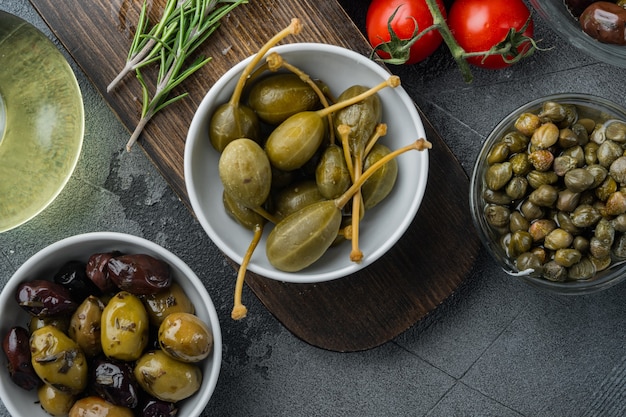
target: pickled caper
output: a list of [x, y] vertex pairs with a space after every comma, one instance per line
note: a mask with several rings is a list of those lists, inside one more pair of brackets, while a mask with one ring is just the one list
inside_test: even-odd
[[579, 251], [575, 249], [566, 248], [562, 248], [555, 251], [554, 261], [558, 264], [565, 267], [569, 267], [581, 261], [582, 255]]
[[520, 231], [524, 231], [528, 230], [530, 226], [530, 222], [518, 211], [513, 211], [510, 215], [509, 229], [511, 232]]
[[528, 186], [528, 182], [526, 178], [518, 176], [515, 176], [510, 180], [506, 186], [505, 191], [506, 193], [511, 199], [516, 200], [523, 198], [526, 194]]
[[573, 192], [578, 193], [582, 192], [589, 188], [595, 181], [595, 177], [587, 170], [583, 168], [576, 168], [567, 172], [564, 177], [564, 181], [565, 185], [569, 190]]
[[568, 278], [574, 280], [586, 280], [592, 278], [596, 273], [596, 269], [595, 265], [588, 257], [583, 258], [577, 263], [571, 266], [568, 270]]
[[573, 235], [561, 228], [557, 228], [549, 232], [545, 237], [544, 242], [544, 246], [549, 249], [556, 250], [565, 248], [569, 247], [573, 240]]
[[547, 262], [543, 266], [543, 277], [550, 281], [558, 282], [562, 282], [566, 281], [568, 275], [568, 271], [566, 267], [559, 265], [555, 260]]
[[609, 170], [610, 174], [616, 182], [622, 184], [626, 184], [626, 156], [621, 156], [614, 161], [610, 166]]
[[616, 142], [612, 140], [607, 140], [600, 145], [597, 151], [597, 155], [598, 163], [603, 166], [608, 168], [616, 159], [623, 155], [623, 150], [621, 146]]
[[557, 228], [556, 224], [553, 220], [549, 219], [539, 219], [531, 224], [528, 231], [532, 237], [534, 242], [542, 242], [548, 234]]
[[540, 207], [551, 207], [556, 201], [558, 197], [558, 190], [551, 185], [546, 184], [542, 184], [541, 186], [530, 193], [527, 200]]
[[616, 120], [612, 120], [606, 123], [606, 127], [605, 134], [607, 139], [617, 142], [621, 144], [626, 143], [626, 123], [622, 121]]
[[531, 138], [531, 145], [538, 149], [547, 149], [556, 144], [559, 138], [559, 128], [555, 124], [551, 123], [545, 123], [535, 130]]
[[509, 162], [505, 162], [501, 163], [497, 163], [492, 165], [488, 168], [485, 176], [485, 180], [488, 188], [495, 191], [499, 190], [505, 186], [512, 177], [513, 173], [511, 163]]
[[538, 115], [530, 112], [523, 112], [517, 119], [514, 124], [515, 128], [522, 133], [527, 136], [531, 136], [538, 127], [542, 124], [541, 120]]

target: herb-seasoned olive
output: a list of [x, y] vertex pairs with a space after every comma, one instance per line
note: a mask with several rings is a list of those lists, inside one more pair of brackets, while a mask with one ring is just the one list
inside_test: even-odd
[[54, 326], [48, 325], [33, 332], [30, 339], [31, 361], [35, 371], [42, 381], [66, 393], [77, 394], [83, 391], [87, 385], [88, 376], [87, 361], [84, 354], [78, 345], [70, 338]]
[[61, 285], [51, 281], [37, 279], [21, 283], [18, 287], [15, 295], [15, 299], [22, 308], [30, 314], [39, 317], [44, 317], [65, 314], [71, 314], [78, 306], [72, 299], [71, 294], [66, 288]]
[[49, 414], [53, 416], [67, 416], [76, 399], [76, 396], [70, 393], [62, 391], [49, 384], [42, 384], [37, 391], [38, 400], [41, 407]]
[[209, 327], [199, 318], [192, 314], [182, 312], [169, 314], [159, 327], [158, 334], [159, 345], [163, 351], [175, 359], [185, 362], [198, 362], [206, 358], [211, 352], [213, 345], [213, 336]]
[[112, 358], [129, 361], [135, 360], [139, 358], [147, 344], [148, 340], [149, 320], [148, 315], [142, 302], [135, 296], [125, 291], [116, 294], [109, 302], [104, 309], [102, 314], [101, 331], [101, 338], [102, 348], [105, 355]]
[[134, 417], [133, 411], [128, 408], [114, 405], [100, 397], [96, 396], [87, 396], [76, 401], [70, 410], [68, 417], [102, 417], [106, 416], [115, 417]]
[[102, 352], [101, 337], [101, 324], [102, 312], [104, 308], [104, 304], [96, 296], [88, 296], [81, 304], [71, 317], [68, 334], [81, 348], [87, 357], [94, 357]]
[[173, 282], [171, 286], [167, 289], [158, 293], [144, 296], [142, 300], [149, 317], [150, 323], [155, 326], [159, 326], [169, 314], [183, 312], [192, 314], [196, 312], [193, 304], [184, 290], [178, 283]]
[[168, 264], [162, 260], [156, 258], [147, 254], [129, 254], [111, 258], [107, 263], [108, 275], [111, 280], [120, 290], [129, 292], [136, 295], [152, 294], [160, 291], [171, 285], [172, 279], [170, 268]]
[[202, 374], [200, 369], [196, 364], [182, 362], [172, 358], [162, 351], [156, 350], [145, 353], [138, 359], [134, 368], [134, 374], [137, 381], [142, 388], [149, 394], [164, 401], [175, 402], [185, 399], [197, 392], [200, 387], [202, 379]]
[[99, 288], [87, 277], [86, 270], [87, 266], [85, 262], [73, 260], [66, 263], [58, 270], [54, 276], [54, 282], [62, 285], [70, 291], [74, 300], [79, 303], [90, 295], [98, 295], [100, 292]]
[[101, 292], [105, 293], [113, 290], [115, 286], [108, 276], [108, 272], [107, 265], [109, 260], [114, 257], [122, 254], [118, 252], [109, 252], [105, 253], [97, 253], [90, 256], [86, 266], [86, 276], [99, 288]]
[[135, 379], [132, 367], [130, 363], [107, 358], [99, 357], [91, 365], [90, 378], [91, 384], [90, 388], [100, 396], [112, 404], [119, 406], [130, 408], [135, 408], [139, 403], [140, 392], [138, 384]]
[[41, 382], [32, 365], [29, 341], [30, 335], [26, 329], [18, 326], [13, 326], [5, 335], [3, 339], [3, 351], [7, 359], [7, 369], [12, 381], [18, 386], [26, 390], [31, 390], [39, 386]]

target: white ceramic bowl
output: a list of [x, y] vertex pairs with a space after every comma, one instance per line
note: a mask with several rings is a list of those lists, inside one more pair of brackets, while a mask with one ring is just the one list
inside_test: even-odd
[[[204, 285], [191, 269], [174, 254], [154, 243], [139, 237], [125, 234], [109, 232], [99, 232], [79, 235], [61, 240], [43, 249], [24, 263], [9, 280], [0, 294], [0, 329], [3, 337], [10, 328], [15, 325], [28, 326], [29, 315], [17, 305], [14, 297], [17, 288], [20, 283], [37, 278], [49, 279], [66, 262], [72, 260], [86, 261], [91, 254], [116, 250], [126, 253], [141, 253], [148, 254], [163, 260], [170, 265], [175, 280], [184, 290], [195, 306], [197, 316], [210, 326], [214, 339], [214, 348], [209, 357], [200, 363], [203, 374], [203, 379], [200, 390], [191, 397], [180, 402], [178, 415], [192, 417], [199, 416], [206, 406], [216, 386], [221, 366], [222, 352], [222, 342], [220, 326], [214, 305]], [[6, 368], [7, 362], [5, 354], [1, 354], [0, 397], [12, 417], [50, 417], [37, 402], [36, 390], [28, 391], [24, 390], [13, 383]]]
[[[399, 171], [394, 190], [386, 199], [367, 213], [361, 224], [360, 244], [364, 257], [361, 263], [355, 263], [349, 260], [350, 244], [330, 249], [322, 258], [307, 268], [296, 273], [283, 272], [273, 267], [267, 259], [265, 252], [265, 238], [271, 227], [265, 227], [265, 235], [252, 256], [248, 269], [262, 276], [286, 282], [303, 283], [315, 283], [339, 278], [355, 272], [376, 261], [392, 247], [411, 224], [421, 203], [426, 187], [428, 172], [428, 151], [411, 151], [397, 157]], [[185, 181], [192, 207], [200, 223], [214, 243], [231, 259], [240, 264], [252, 237], [252, 232], [242, 227], [228, 216], [222, 205], [222, 195], [223, 189], [218, 172], [219, 153], [212, 147], [208, 138], [208, 124], [215, 108], [228, 100], [243, 69], [252, 58], [249, 57], [236, 65], [224, 74], [211, 88], [200, 104], [189, 128], [184, 155]], [[305, 71], [312, 77], [323, 80], [335, 95], [356, 84], [372, 87], [387, 79], [390, 75], [384, 68], [361, 54], [333, 45], [310, 43], [298, 43], [278, 46], [271, 50], [279, 53], [290, 63]], [[414, 103], [401, 86], [394, 89], [386, 88], [379, 92], [383, 110], [382, 120], [388, 125], [387, 135], [380, 141], [392, 149], [397, 149], [425, 136], [424, 128]]]

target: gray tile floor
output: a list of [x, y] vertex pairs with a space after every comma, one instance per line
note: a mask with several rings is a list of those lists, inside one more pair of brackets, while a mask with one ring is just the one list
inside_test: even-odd
[[[241, 323], [230, 320], [232, 286], [235, 274], [198, 224], [138, 148], [130, 154], [123, 151], [128, 134], [80, 71], [74, 66], [84, 95], [86, 112], [86, 132], [84, 148], [77, 169], [65, 190], [43, 214], [19, 228], [0, 234], [0, 285], [28, 258], [47, 245], [68, 236], [89, 231], [112, 230], [140, 235], [168, 248], [188, 263], [206, 284], [220, 316], [224, 341], [224, 358], [218, 387], [204, 414], [208, 416], [496, 416], [500, 417], [561, 416], [626, 416], [626, 336], [623, 323], [626, 316], [626, 285], [622, 284], [602, 293], [575, 297], [562, 297], [541, 293], [502, 274], [483, 250], [463, 285], [431, 315], [389, 343], [369, 351], [344, 354], [325, 351], [302, 342], [285, 329], [246, 288], [244, 295], [251, 314]], [[393, 68], [414, 99], [442, 135], [468, 174], [483, 140], [499, 120], [517, 106], [547, 93], [574, 91], [594, 93], [624, 104], [626, 100], [626, 71], [592, 60], [563, 42], [538, 19], [537, 38], [552, 49], [537, 54], [517, 67], [499, 72], [474, 70], [475, 81], [467, 86], [443, 49], [428, 61], [410, 68]], [[0, 8], [21, 16], [50, 35], [48, 29], [27, 1], [0, 0]], [[364, 18], [364, 2], [342, 0], [345, 7], [360, 26]], [[0, 416], [8, 415], [2, 406]]]

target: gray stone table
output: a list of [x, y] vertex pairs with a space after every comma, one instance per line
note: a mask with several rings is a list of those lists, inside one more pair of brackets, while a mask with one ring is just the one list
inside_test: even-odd
[[[4, 284], [23, 262], [49, 244], [77, 233], [108, 230], [134, 234], [158, 243], [182, 258], [202, 278], [214, 301], [221, 321], [224, 343], [222, 370], [216, 390], [203, 416], [273, 416], [495, 416], [504, 417], [603, 416], [614, 417], [626, 415], [626, 331], [626, 284], [595, 295], [564, 297], [542, 293], [503, 274], [484, 250], [462, 286], [437, 310], [397, 338], [377, 348], [359, 353], [335, 353], [312, 347], [292, 335], [245, 288], [244, 296], [251, 313], [247, 319], [236, 323], [229, 318], [235, 272], [139, 148], [130, 154], [122, 150], [129, 135], [84, 75], [70, 59], [85, 97], [86, 127], [84, 147], [74, 175], [56, 201], [39, 216], [20, 227], [0, 235], [0, 285]], [[474, 70], [474, 83], [465, 84], [457, 68], [443, 48], [425, 62], [409, 68], [392, 68], [403, 80], [403, 85], [438, 130], [469, 175], [482, 141], [501, 118], [519, 105], [546, 94], [572, 91], [593, 93], [623, 104], [626, 100], [626, 70], [595, 61], [559, 39], [538, 17], [535, 31], [543, 45], [552, 47], [514, 67], [500, 71]], [[22, 17], [55, 39], [27, 0], [0, 0], [0, 8]], [[345, 1], [341, 2], [362, 29], [366, 2]], [[2, 405], [0, 415], [8, 416]]]

